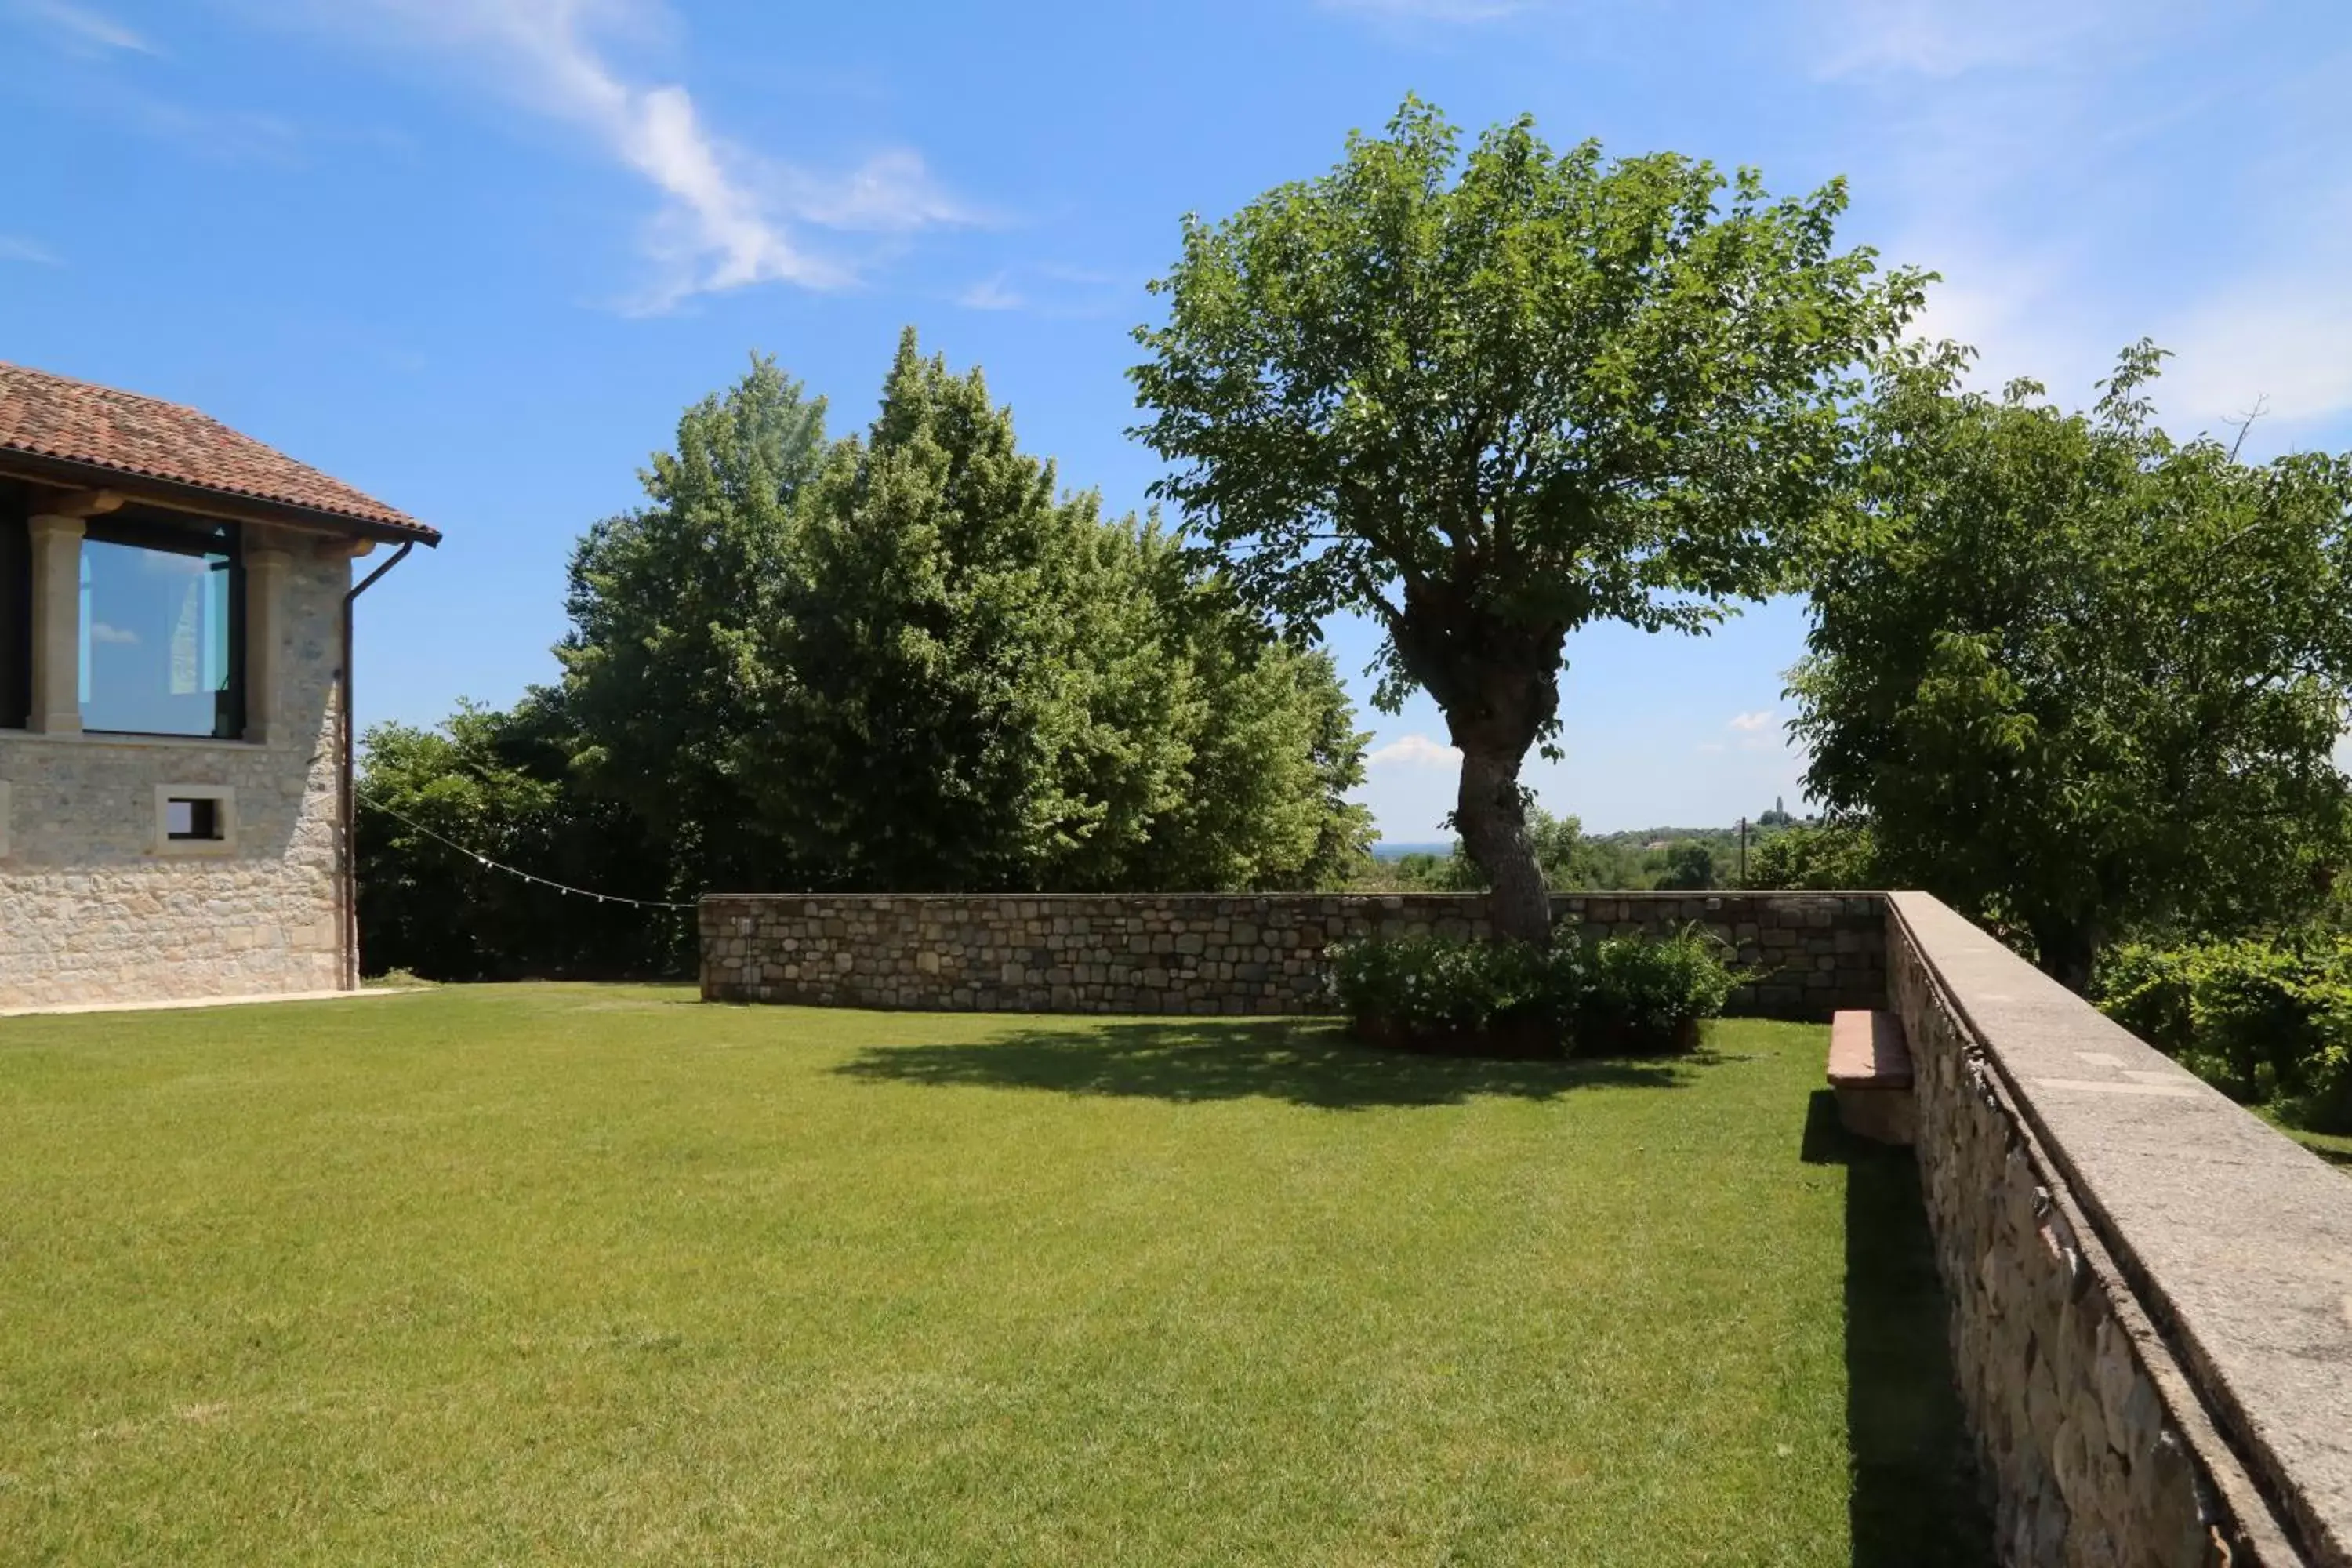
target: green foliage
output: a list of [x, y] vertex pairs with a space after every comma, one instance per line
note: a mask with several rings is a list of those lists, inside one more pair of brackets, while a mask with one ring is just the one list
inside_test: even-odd
[[551, 975], [616, 976], [677, 974], [691, 967], [693, 916], [560, 894], [478, 864], [477, 854], [567, 885], [647, 899], [664, 899], [673, 858], [626, 805], [584, 795], [568, 768], [569, 734], [546, 707], [528, 700], [506, 714], [466, 707], [436, 731], [386, 723], [367, 731], [358, 779], [357, 857], [361, 948], [370, 971], [405, 970], [437, 979], [476, 981]]
[[1728, 961], [1724, 943], [1693, 926], [1666, 938], [1616, 936], [1601, 939], [1590, 947], [1588, 988], [1580, 1011], [1583, 1031], [1595, 1040], [1656, 1048], [1677, 1044], [1690, 1023], [1719, 1015], [1744, 974]]
[[1883, 887], [1870, 830], [1866, 825], [1845, 823], [1791, 826], [1761, 837], [1749, 851], [1748, 873], [1742, 885], [1753, 889], [1851, 889]]
[[1722, 944], [1694, 928], [1663, 939], [1633, 936], [1560, 942], [1547, 949], [1508, 940], [1486, 941], [1439, 937], [1370, 938], [1334, 945], [1328, 952], [1330, 992], [1342, 1011], [1360, 1025], [1387, 1025], [1412, 1031], [1449, 1031], [1472, 1036], [1523, 1025], [1556, 1030], [1563, 1043], [1655, 1050], [1687, 1042], [1687, 1026], [1697, 1019], [1717, 1016], [1742, 976], [1727, 963]]
[[763, 830], [740, 744], [751, 706], [769, 680], [756, 633], [777, 614], [776, 595], [787, 580], [796, 504], [824, 462], [824, 399], [810, 399], [768, 359], [754, 355], [750, 372], [723, 394], [702, 398], [679, 416], [674, 451], [655, 453], [640, 477], [649, 505], [593, 525], [573, 551], [566, 604], [572, 626], [555, 650], [565, 670], [561, 688], [536, 700], [560, 708], [581, 781], [598, 797], [621, 804], [672, 852], [667, 891], [681, 899], [710, 887], [756, 890], [794, 886], [799, 870], [790, 848]]
[[1019, 451], [1009, 412], [992, 404], [978, 372], [960, 376], [919, 353], [911, 331], [903, 340], [869, 434], [837, 445], [797, 521], [772, 618], [751, 633], [764, 673], [736, 752], [763, 822], [814, 882], [856, 889], [922, 889], [1299, 887], [1342, 879], [1370, 837], [1368, 814], [1342, 797], [1360, 778], [1361, 737], [1328, 659], [1275, 643], [1218, 579], [1201, 574], [1150, 522], [1103, 521], [1096, 495], [1057, 496], [1053, 468]]
[[1150, 418], [1136, 433], [1175, 468], [1156, 489], [1224, 561], [1241, 595], [1303, 635], [1334, 613], [1366, 613], [1382, 627], [1383, 703], [1418, 686], [1435, 698], [1465, 757], [1457, 820], [1470, 853], [1496, 885], [1502, 929], [1530, 941], [1545, 937], [1541, 882], [1517, 777], [1526, 752], [1554, 732], [1565, 636], [1596, 618], [1697, 631], [1788, 580], [1790, 537], [1819, 516], [1834, 490], [1855, 362], [1892, 338], [1919, 299], [1920, 278], [1905, 271], [1875, 283], [1873, 253], [1833, 249], [1842, 184], [1797, 201], [1768, 199], [1759, 176], [1666, 153], [1608, 162], [1593, 142], [1555, 154], [1526, 118], [1489, 131], [1465, 157], [1452, 125], [1409, 99], [1382, 137], [1351, 136], [1343, 163], [1318, 180], [1277, 187], [1219, 225], [1187, 219], [1180, 260], [1154, 288], [1169, 303], [1165, 324], [1137, 332], [1150, 357], [1131, 374]]
[[[1552, 891], [1715, 888], [1724, 886], [1868, 886], [1867, 881], [1758, 881], [1759, 855], [1769, 875], [1789, 875], [1787, 856], [1806, 850], [1782, 848], [1779, 861], [1762, 852], [1779, 842], [1788, 830], [1750, 833], [1748, 850], [1749, 871], [1744, 883], [1736, 878], [1741, 842], [1735, 828], [1652, 828], [1596, 835], [1585, 833], [1575, 816], [1555, 817], [1540, 806], [1528, 807], [1528, 833], [1548, 887]], [[1418, 851], [1365, 867], [1354, 884], [1366, 890], [1470, 891], [1489, 887], [1486, 875], [1457, 839], [1447, 856]], [[1851, 831], [1808, 827], [1801, 843], [1826, 847], [1845, 845]]]
[[1339, 1005], [1352, 1019], [1477, 1033], [1506, 1024], [1537, 1023], [1566, 1029], [1572, 1025], [1585, 988], [1583, 953], [1574, 943], [1546, 949], [1517, 942], [1417, 937], [1362, 939], [1328, 949], [1330, 987]]
[[2145, 390], [2161, 356], [2145, 343], [2126, 353], [2091, 414], [2062, 414], [2022, 382], [1997, 399], [1961, 390], [1967, 351], [1914, 347], [1883, 360], [1860, 431], [1867, 531], [1822, 564], [1812, 587], [1810, 655], [1790, 678], [1811, 760], [1807, 788], [1834, 811], [1867, 815], [1883, 879], [1927, 888], [1964, 909], [2028, 934], [2047, 971], [2080, 990], [2101, 945], [2120, 933], [2166, 923], [2226, 934], [2298, 917], [2318, 901], [2347, 848], [2347, 783], [2332, 763], [2352, 675], [2352, 459], [2304, 453], [2252, 467], [2210, 437], [2178, 445], [2148, 423]]
[[[591, 527], [572, 556], [561, 682], [501, 714], [466, 709], [437, 734], [389, 726], [371, 737], [367, 784], [385, 804], [491, 858], [574, 885], [680, 902], [712, 889], [1249, 889], [1342, 886], [1368, 858], [1370, 812], [1345, 798], [1362, 779], [1363, 734], [1328, 658], [1286, 644], [1150, 521], [1102, 519], [1096, 496], [1057, 494], [1052, 466], [1023, 454], [981, 378], [922, 357], [908, 334], [867, 434], [826, 446], [822, 405], [762, 358], [734, 386], [684, 411], [674, 452], [656, 454], [643, 477], [648, 505]], [[386, 820], [362, 826], [366, 961], [452, 979], [531, 973], [669, 973], [683, 961], [676, 919], [560, 903]]]
[[2322, 1131], [2352, 1132], [2352, 936], [2315, 933], [2281, 941], [2249, 939], [2170, 947], [2137, 942], [2117, 945], [2104, 957], [2098, 974], [2098, 1003], [2105, 1013], [2237, 1100], [2273, 1107], [2284, 1121]]
[[1717, 869], [1713, 851], [1703, 842], [1685, 841], [1674, 846], [1668, 852], [1667, 868], [1655, 886], [1668, 889], [1703, 889], [1717, 887]]
[[[1365, 814], [1339, 798], [1359, 778], [1360, 742], [1328, 661], [1270, 644], [1217, 582], [1192, 574], [1169, 541], [1148, 524], [1100, 522], [1093, 495], [1053, 500], [1052, 469], [1017, 453], [1008, 416], [989, 404], [982, 382], [917, 358], [911, 336], [903, 343], [870, 444], [839, 453], [814, 519], [784, 664], [797, 679], [782, 728], [812, 766], [794, 774], [781, 815], [814, 804], [818, 834], [838, 822], [831, 860], [847, 879], [882, 887], [1250, 887], [1306, 885], [1339, 869], [1318, 865], [1365, 838]], [[879, 574], [841, 569], [861, 544], [885, 557]], [[887, 706], [897, 721], [878, 725], [864, 709]]]
[[[1527, 833], [1548, 888], [1558, 890], [1612, 885], [1601, 879], [1603, 856], [1596, 852], [1575, 816], [1555, 817], [1539, 806], [1528, 806]], [[1475, 891], [1490, 886], [1487, 876], [1457, 838], [1447, 857], [1417, 851], [1402, 857], [1389, 867], [1384, 882], [1402, 888], [1437, 891]]]

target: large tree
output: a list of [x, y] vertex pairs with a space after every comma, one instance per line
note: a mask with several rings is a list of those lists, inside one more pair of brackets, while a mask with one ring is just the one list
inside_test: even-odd
[[1913, 344], [1885, 361], [1862, 428], [1863, 489], [1870, 527], [1860, 547], [1828, 559], [1811, 587], [1811, 655], [1792, 676], [1800, 734], [1811, 747], [1808, 791], [1834, 809], [1866, 814], [1883, 874], [1928, 889], [2030, 939], [2045, 971], [2080, 990], [2105, 941], [2131, 928], [2172, 923], [2227, 931], [2294, 917], [2321, 900], [2347, 847], [2347, 784], [2330, 756], [2344, 730], [2352, 655], [2352, 459], [2304, 453], [2255, 466], [2210, 437], [2178, 445], [2150, 423], [2146, 391], [2161, 356], [2145, 342], [2126, 353], [2094, 411], [2066, 414], [2022, 381], [1997, 397], [1964, 390], [1966, 350]]
[[677, 421], [675, 449], [655, 453], [639, 477], [649, 504], [593, 524], [574, 548], [567, 599], [572, 627], [555, 650], [565, 670], [562, 686], [535, 699], [559, 710], [577, 740], [575, 765], [595, 794], [625, 804], [673, 850], [674, 897], [716, 888], [758, 890], [793, 885], [796, 870], [788, 849], [760, 829], [753, 783], [740, 772], [748, 701], [764, 680], [755, 630], [772, 620], [785, 579], [798, 500], [824, 462], [824, 399], [809, 397], [769, 359], [758, 355], [734, 385], [689, 405]]
[[1416, 686], [1437, 700], [1464, 759], [1454, 824], [1493, 885], [1498, 931], [1541, 943], [1550, 921], [1518, 774], [1528, 749], [1554, 735], [1566, 636], [1596, 618], [1695, 632], [1785, 582], [1791, 535], [1823, 510], [1839, 470], [1850, 366], [1891, 339], [1919, 299], [1919, 274], [1876, 276], [1872, 252], [1833, 248], [1842, 183], [1799, 200], [1768, 200], [1758, 175], [1664, 153], [1607, 162], [1592, 142], [1554, 154], [1526, 119], [1490, 131], [1466, 156], [1440, 114], [1409, 100], [1383, 137], [1351, 136], [1344, 162], [1321, 179], [1278, 187], [1221, 224], [1187, 218], [1181, 258], [1163, 281], [1167, 321], [1137, 332], [1150, 357], [1131, 374], [1150, 418], [1136, 433], [1175, 467], [1157, 489], [1224, 560], [1242, 593], [1302, 635], [1336, 613], [1368, 613], [1384, 631], [1380, 700], [1391, 709]]
[[[643, 900], [668, 900], [674, 847], [654, 837], [629, 806], [581, 790], [570, 759], [576, 741], [562, 713], [537, 698], [528, 698], [504, 713], [467, 705], [435, 731], [387, 722], [367, 731], [358, 783], [357, 852], [361, 952], [370, 973], [397, 968], [445, 980], [502, 980], [556, 975], [609, 978], [686, 973], [692, 967], [692, 912], [559, 893], [549, 882]], [[543, 879], [530, 884], [480, 862], [484, 857]]]
[[1328, 664], [1282, 646], [1150, 522], [1103, 518], [1095, 494], [1058, 492], [1053, 465], [1021, 451], [1009, 411], [992, 401], [983, 378], [920, 353], [912, 331], [904, 335], [871, 430], [838, 445], [799, 510], [785, 582], [754, 641], [768, 677], [738, 748], [764, 821], [814, 877], [841, 887], [917, 889], [1230, 889], [1336, 879], [1368, 836], [1363, 812], [1340, 797], [1357, 781], [1362, 741]]

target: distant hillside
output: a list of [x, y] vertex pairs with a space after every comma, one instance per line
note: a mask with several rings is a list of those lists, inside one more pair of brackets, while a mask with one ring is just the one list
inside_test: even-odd
[[1418, 853], [1443, 856], [1450, 855], [1453, 848], [1453, 840], [1418, 842], [1384, 840], [1373, 846], [1372, 854], [1376, 859], [1383, 861], [1396, 861], [1407, 855]]
[[[1702, 827], [1664, 826], [1584, 835], [1588, 841], [1598, 844], [1642, 846], [1656, 842], [1736, 840], [1738, 830], [1736, 825]], [[1393, 862], [1410, 854], [1429, 854], [1444, 857], [1453, 853], [1454, 840], [1430, 841], [1381, 841], [1371, 851], [1377, 860]], [[1759, 833], [1758, 825], [1751, 819], [1749, 826], [1751, 837]]]

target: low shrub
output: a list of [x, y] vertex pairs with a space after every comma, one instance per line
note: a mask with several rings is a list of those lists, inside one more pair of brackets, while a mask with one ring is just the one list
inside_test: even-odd
[[2274, 941], [2245, 940], [2165, 947], [2138, 943], [2120, 945], [2105, 956], [2095, 993], [2104, 1012], [2242, 1103], [2267, 1104], [2288, 1122], [2316, 1131], [2352, 1131], [2352, 939], [2332, 933]]
[[1725, 962], [1723, 945], [1694, 929], [1665, 939], [1620, 936], [1585, 942], [1566, 928], [1548, 951], [1519, 942], [1430, 937], [1371, 938], [1335, 945], [1328, 952], [1329, 992], [1360, 1037], [1427, 1049], [1559, 1055], [1573, 1048], [1664, 1049], [1693, 1046], [1697, 1020], [1718, 1014], [1741, 975]]
[[1587, 988], [1580, 1013], [1580, 1034], [1587, 1042], [1633, 1049], [1684, 1047], [1696, 1044], [1695, 1028], [1700, 1019], [1718, 1016], [1743, 975], [1727, 961], [1725, 944], [1695, 927], [1664, 939], [1626, 935], [1606, 938], [1589, 947]]
[[1541, 1054], [1562, 1047], [1583, 994], [1583, 951], [1571, 942], [1545, 951], [1526, 943], [1427, 937], [1374, 938], [1334, 945], [1329, 951], [1328, 988], [1360, 1035], [1387, 1043], [1471, 1050], [1496, 1046], [1515, 1054]]

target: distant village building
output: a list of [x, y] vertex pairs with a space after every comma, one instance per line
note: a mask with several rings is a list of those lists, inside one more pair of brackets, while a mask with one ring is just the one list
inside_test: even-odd
[[382, 543], [437, 545], [438, 531], [184, 405], [0, 363], [0, 1007], [351, 989], [358, 984], [350, 849], [350, 608], [355, 562]]

